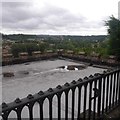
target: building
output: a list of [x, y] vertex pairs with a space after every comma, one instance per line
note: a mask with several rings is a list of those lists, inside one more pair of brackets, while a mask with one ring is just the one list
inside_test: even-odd
[[2, 54], [9, 54], [11, 51], [11, 46], [7, 45], [6, 45], [2, 47]]
[[86, 53], [84, 52], [80, 52], [78, 53], [79, 57], [80, 58], [84, 59], [86, 57]]
[[68, 54], [72, 54], [75, 53], [71, 50], [68, 50], [67, 53]]
[[2, 54], [2, 61], [7, 62], [9, 62], [13, 60], [13, 55], [11, 54]]
[[116, 56], [111, 55], [110, 57], [109, 55], [107, 62], [110, 63], [116, 63]]
[[19, 58], [24, 59], [28, 59], [28, 53], [26, 52], [21, 52], [23, 53], [19, 53]]
[[36, 58], [39, 58], [41, 55], [41, 51], [34, 51], [33, 53], [32, 51], [32, 56]]

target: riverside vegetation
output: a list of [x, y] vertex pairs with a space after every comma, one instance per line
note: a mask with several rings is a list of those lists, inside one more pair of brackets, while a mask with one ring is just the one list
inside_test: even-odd
[[79, 54], [79, 52], [83, 52], [87, 55], [97, 54], [103, 57], [104, 58], [108, 57], [110, 55], [115, 55], [119, 60], [120, 58], [120, 20], [117, 19], [112, 16], [111, 16], [109, 20], [105, 22], [105, 24], [108, 28], [108, 35], [87, 36], [81, 36], [63, 35], [32, 35], [18, 34], [8, 35], [2, 34], [3, 42], [3, 46], [7, 44], [5, 43], [8, 43], [8, 40], [12, 41], [11, 45], [11, 49], [9, 52], [13, 54], [14, 57], [18, 57], [20, 52], [28, 52], [28, 56], [29, 54], [31, 56], [33, 51], [40, 51], [43, 53], [44, 53], [48, 50], [53, 50], [51, 51], [55, 52], [59, 49], [63, 49], [65, 53], [67, 50], [72, 51], [76, 54]]

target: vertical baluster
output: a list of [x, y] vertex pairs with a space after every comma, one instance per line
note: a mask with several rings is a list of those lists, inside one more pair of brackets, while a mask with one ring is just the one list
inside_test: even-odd
[[52, 120], [52, 98], [49, 98], [49, 120]]
[[103, 92], [102, 97], [102, 115], [104, 112], [104, 108], [105, 100], [104, 102], [105, 98], [105, 81], [106, 77], [104, 75], [103, 79], [103, 83], [102, 90], [103, 88], [102, 94]]
[[3, 119], [1, 120], [8, 120], [8, 117], [10, 112], [6, 111], [7, 112], [2, 113], [2, 117]]
[[83, 119], [87, 118], [86, 117], [86, 104], [87, 96], [86, 98], [87, 92], [87, 84], [85, 84], [84, 87], [84, 109], [83, 107], [84, 114]]
[[75, 88], [73, 88], [72, 91], [72, 120], [74, 120], [74, 111], [75, 99]]
[[118, 102], [120, 105], [120, 69], [119, 71], [119, 79], [118, 77], [119, 81], [119, 93]]
[[114, 73], [113, 86], [113, 94], [112, 105], [114, 108], [114, 103], [115, 93], [115, 89], [116, 77], [116, 72]]
[[112, 91], [112, 84], [113, 80], [112, 82], [113, 74], [111, 74], [111, 76], [110, 87], [109, 100], [109, 109], [111, 109], [111, 103]]
[[119, 71], [117, 71], [117, 76], [116, 80], [117, 78], [116, 89], [116, 93], [115, 98], [116, 96], [115, 101], [116, 106], [118, 102], [118, 94], [119, 90], [118, 92], [119, 82]]
[[29, 109], [29, 114], [30, 120], [33, 120], [33, 106], [30, 106]]
[[61, 120], [61, 95], [58, 95], [58, 120]]
[[17, 110], [17, 120], [21, 120], [21, 110]]
[[2, 117], [3, 119], [1, 120], [8, 120], [10, 118], [6, 117]]
[[91, 104], [92, 100], [91, 102], [92, 89], [92, 83], [94, 82], [90, 82], [89, 93], [89, 112], [88, 116], [89, 120], [90, 120], [91, 116]]
[[43, 102], [42, 102], [38, 105], [40, 105], [40, 120], [43, 120]]
[[98, 117], [100, 117], [101, 107], [101, 96], [102, 84], [102, 76], [99, 80], [99, 83], [98, 87], [99, 91], [98, 102], [98, 111], [97, 109], [98, 113]]
[[105, 112], [109, 111], [108, 110], [108, 98], [109, 86], [109, 75], [107, 75], [107, 82], [106, 95], [106, 107]]
[[[96, 108], [96, 94], [97, 94], [95, 90], [94, 92], [94, 98], [93, 111], [93, 120], [95, 120], [95, 116]], [[97, 81], [98, 80], [95, 80], [94, 83], [94, 88], [96, 91]]]
[[68, 91], [66, 91], [65, 94], [65, 120], [68, 120]]
[[79, 120], [80, 118], [80, 114], [81, 102], [81, 86], [79, 86], [78, 89], [78, 112], [77, 119]]

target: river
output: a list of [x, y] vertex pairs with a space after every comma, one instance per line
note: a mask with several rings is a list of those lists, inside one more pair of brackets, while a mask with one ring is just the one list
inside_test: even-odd
[[[1, 75], [2, 79], [2, 101], [6, 102], [8, 103], [13, 101], [17, 98], [23, 98], [27, 96], [29, 94], [34, 94], [41, 90], [44, 91], [51, 87], [53, 88], [57, 86], [58, 84], [61, 85], [62, 85], [67, 82], [71, 82], [73, 80], [78, 80], [79, 78], [83, 78], [92, 74], [92, 75], [95, 73], [102, 73], [105, 69], [98, 68], [90, 66], [89, 65], [86, 69], [80, 70], [72, 70], [70, 71], [62, 69], [58, 69], [59, 66], [76, 65], [80, 65], [84, 63], [76, 62], [71, 60], [53, 59], [50, 60], [46, 60], [34, 62], [27, 63], [21, 64], [11, 65], [2, 67], [2, 72], [6, 72], [10, 71], [13, 72], [15, 76], [14, 77], [8, 78], [2, 77], [2, 73]], [[56, 105], [56, 100], [54, 100], [54, 107], [58, 105]], [[24, 74], [25, 72], [29, 72], [29, 74]], [[63, 105], [63, 110], [64, 108], [64, 103]], [[23, 112], [23, 116], [25, 116], [24, 114]], [[36, 117], [39, 115], [35, 115]], [[47, 111], [46, 114], [48, 113]], [[46, 115], [45, 117], [47, 117]]]

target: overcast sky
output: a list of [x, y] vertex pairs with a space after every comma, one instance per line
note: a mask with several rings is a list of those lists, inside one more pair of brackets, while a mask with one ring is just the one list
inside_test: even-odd
[[28, 0], [25, 1], [21, 0], [2, 0], [1, 4], [2, 12], [2, 33], [11, 34], [21, 33], [30, 34], [39, 34], [60, 35], [102, 35], [107, 34], [107, 31], [105, 25], [104, 27], [105, 22], [104, 21], [109, 19], [109, 16], [114, 15], [114, 17], [118, 18], [118, 1], [120, 0]]

